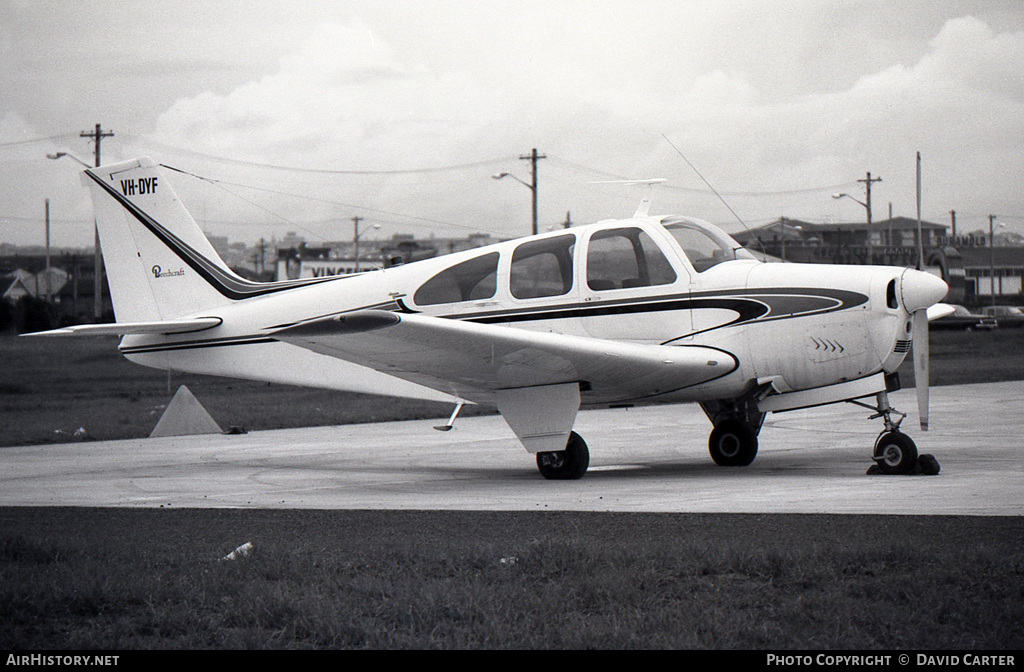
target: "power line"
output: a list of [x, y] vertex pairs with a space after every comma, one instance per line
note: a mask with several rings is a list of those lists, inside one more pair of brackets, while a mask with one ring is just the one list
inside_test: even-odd
[[[412, 215], [384, 210], [333, 200], [228, 181], [206, 177], [165, 164], [159, 164], [163, 167], [208, 183], [291, 225], [316, 235], [301, 226], [226, 188], [225, 185], [304, 200], [345, 207], [366, 212], [390, 216], [474, 232], [485, 231], [499, 236], [503, 233], [494, 229], [489, 230], [485, 227], [477, 226], [470, 226]], [[320, 222], [311, 222], [315, 224]]]
[[232, 165], [239, 165], [281, 171], [308, 174], [343, 175], [393, 175], [450, 172], [473, 169], [504, 162], [513, 157], [499, 157], [472, 162], [440, 166], [403, 169], [380, 170], [319, 169], [254, 162], [207, 154], [162, 143], [143, 137], [143, 142], [175, 151], [209, 160]]
[[0, 147], [10, 147], [22, 145], [26, 145], [65, 139], [73, 137], [73, 133], [64, 133], [61, 134], [40, 138], [25, 140], [0, 143]]
[[[798, 188], [798, 189], [762, 191], [749, 191], [719, 190], [720, 194], [727, 196], [785, 196], [821, 192], [830, 192], [853, 185], [857, 181], [850, 181], [839, 184]], [[600, 176], [606, 179], [623, 180], [631, 179], [630, 177], [586, 166], [553, 156], [548, 156], [553, 165], [588, 174]], [[677, 186], [669, 184], [663, 184], [658, 189], [696, 194], [708, 194], [707, 189]]]

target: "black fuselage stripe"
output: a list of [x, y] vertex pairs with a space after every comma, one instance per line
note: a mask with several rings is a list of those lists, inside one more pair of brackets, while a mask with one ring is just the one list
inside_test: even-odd
[[[837, 290], [825, 290], [820, 294], [813, 294], [806, 291], [770, 290], [749, 290], [738, 293], [715, 292], [692, 295], [679, 295], [634, 301], [623, 300], [590, 305], [570, 304], [539, 309], [531, 308], [491, 312], [473, 315], [459, 314], [444, 316], [480, 323], [507, 323], [545, 319], [573, 319], [658, 312], [709, 309], [724, 309], [738, 312], [738, 317], [727, 324], [756, 320], [763, 321], [784, 319], [831, 312], [863, 305], [869, 298], [862, 294]], [[772, 297], [781, 297], [774, 307]], [[784, 310], [778, 310], [783, 302], [787, 304]]]
[[[457, 319], [484, 324], [571, 319], [612, 315], [637, 315], [673, 310], [678, 311], [696, 309], [724, 309], [736, 312], [738, 316], [730, 321], [700, 332], [689, 333], [661, 342], [666, 345], [685, 337], [746, 322], [761, 322], [795, 318], [832, 312], [862, 304], [868, 300], [866, 296], [850, 292], [843, 292], [849, 295], [850, 304], [840, 300], [831, 308], [822, 308], [819, 303], [815, 309], [802, 313], [793, 313], [771, 316], [770, 301], [762, 295], [761, 299], [749, 299], [742, 296], [723, 295], [719, 298], [709, 298], [645, 301], [630, 303], [620, 301], [608, 306], [580, 307], [575, 308], [510, 311], [503, 313], [489, 313], [483, 317], [471, 315], [450, 316], [446, 319]], [[184, 341], [122, 348], [122, 353], [131, 354], [276, 342], [275, 338], [259, 335]], [[825, 298], [836, 301], [837, 297], [804, 294], [810, 298], [818, 300]], [[782, 292], [765, 290], [765, 294], [779, 294]], [[787, 299], [792, 299], [794, 295], [786, 294]]]

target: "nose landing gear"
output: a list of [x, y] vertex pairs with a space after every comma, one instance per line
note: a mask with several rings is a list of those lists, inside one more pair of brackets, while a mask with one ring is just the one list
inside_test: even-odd
[[[887, 392], [883, 391], [876, 394], [876, 407], [856, 401], [851, 402], [877, 412], [868, 419], [884, 418], [885, 428], [874, 444], [873, 458], [881, 472], [887, 474], [909, 474], [914, 470], [918, 457], [918, 451], [916, 445], [910, 437], [899, 431], [900, 424], [907, 415], [890, 407]], [[893, 416], [900, 416], [894, 421]]]

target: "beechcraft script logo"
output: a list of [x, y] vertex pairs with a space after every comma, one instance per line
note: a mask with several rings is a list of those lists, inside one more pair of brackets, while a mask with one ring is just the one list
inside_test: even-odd
[[154, 265], [151, 269], [155, 279], [180, 276], [185, 276], [185, 271], [183, 267], [177, 270], [170, 270], [164, 271], [160, 265]]

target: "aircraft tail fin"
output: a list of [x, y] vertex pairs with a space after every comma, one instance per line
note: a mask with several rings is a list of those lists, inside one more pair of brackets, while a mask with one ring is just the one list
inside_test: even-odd
[[210, 310], [256, 293], [261, 284], [249, 282], [230, 271], [176, 195], [160, 166], [147, 156], [137, 159], [85, 170], [82, 181], [90, 188], [115, 315], [118, 322], [150, 322], [170, 320]]

